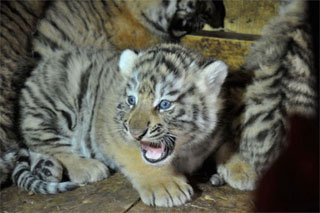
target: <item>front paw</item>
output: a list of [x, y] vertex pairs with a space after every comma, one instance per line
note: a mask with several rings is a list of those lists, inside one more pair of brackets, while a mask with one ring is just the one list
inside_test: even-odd
[[249, 163], [245, 162], [239, 154], [236, 154], [230, 158], [225, 164], [218, 165], [217, 172], [219, 174], [214, 174], [211, 178], [210, 180], [213, 185], [218, 186], [223, 184], [224, 182], [228, 183], [231, 187], [242, 190], [254, 190], [255, 188], [257, 179], [257, 175], [254, 169]]
[[145, 204], [153, 206], [166, 207], [178, 206], [183, 204], [190, 200], [193, 194], [193, 190], [191, 186], [187, 183], [185, 177], [174, 177], [168, 178], [166, 177], [162, 179], [157, 178], [158, 180], [153, 182], [145, 183], [137, 187], [136, 187], [139, 193], [142, 200]]
[[97, 182], [107, 178], [110, 176], [110, 172], [107, 166], [98, 160], [85, 158], [80, 158], [80, 159], [76, 161], [73, 165], [69, 165], [67, 169], [67, 172], [70, 180], [75, 183], [80, 183], [80, 184], [84, 183]]
[[43, 154], [38, 154], [38, 156], [35, 161], [33, 156], [32, 160], [32, 164], [31, 169], [33, 175], [42, 180], [44, 180], [50, 182], [61, 182], [63, 173], [63, 169], [61, 164], [52, 156]]

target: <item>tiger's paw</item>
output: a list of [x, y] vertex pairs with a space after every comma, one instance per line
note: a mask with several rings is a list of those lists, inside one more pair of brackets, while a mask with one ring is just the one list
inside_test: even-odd
[[110, 176], [110, 172], [107, 166], [98, 160], [85, 158], [80, 158], [72, 165], [67, 165], [66, 169], [71, 182], [83, 184], [86, 183], [97, 182], [107, 178]]
[[256, 185], [257, 177], [257, 175], [254, 169], [249, 163], [245, 162], [239, 154], [235, 154], [224, 164], [218, 165], [217, 172], [217, 174], [215, 174], [210, 178], [211, 183], [215, 186], [219, 186], [223, 184], [225, 182], [231, 186], [231, 187], [242, 190], [254, 190]]
[[151, 206], [166, 207], [179, 206], [185, 203], [190, 200], [193, 194], [193, 190], [191, 186], [187, 183], [185, 177], [174, 177], [170, 178], [164, 178], [157, 182], [147, 183], [143, 184], [138, 187], [136, 187], [140, 195], [142, 201], [146, 204]]
[[59, 161], [54, 157], [49, 155], [32, 152], [31, 159], [31, 171], [33, 175], [42, 180], [52, 182], [61, 182], [63, 174], [63, 168]]

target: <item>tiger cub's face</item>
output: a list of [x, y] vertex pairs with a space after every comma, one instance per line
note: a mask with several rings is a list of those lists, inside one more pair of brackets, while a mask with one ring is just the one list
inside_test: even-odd
[[215, 127], [216, 123], [216, 114], [219, 109], [218, 95], [222, 84], [227, 74], [227, 66], [221, 61], [215, 61], [200, 67], [198, 60], [200, 56], [190, 53], [185, 49], [180, 46], [170, 44], [169, 46], [162, 45], [138, 54], [126, 49], [122, 54], [119, 63], [120, 71], [127, 76], [127, 83], [119, 104], [117, 118], [119, 124], [122, 130], [122, 134], [128, 142], [136, 143], [140, 147], [142, 156], [146, 163], [154, 165], [161, 165], [169, 163], [175, 154], [181, 147], [185, 147], [189, 144], [199, 143], [205, 139], [212, 131]]

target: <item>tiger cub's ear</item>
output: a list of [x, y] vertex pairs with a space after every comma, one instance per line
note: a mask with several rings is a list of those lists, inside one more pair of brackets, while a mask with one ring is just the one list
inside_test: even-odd
[[126, 75], [129, 75], [132, 71], [134, 63], [136, 60], [138, 56], [138, 54], [133, 51], [129, 49], [127, 49], [122, 52], [120, 57], [119, 64], [120, 72]]
[[227, 75], [228, 71], [228, 66], [223, 61], [218, 60], [205, 64], [200, 73], [200, 77], [199, 86], [205, 91], [209, 92], [214, 95], [218, 95], [220, 91], [222, 85]]

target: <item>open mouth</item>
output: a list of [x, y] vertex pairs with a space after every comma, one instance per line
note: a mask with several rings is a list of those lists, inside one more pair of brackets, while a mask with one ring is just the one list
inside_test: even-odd
[[174, 142], [173, 140], [170, 144], [164, 141], [159, 143], [154, 143], [141, 141], [141, 148], [144, 159], [150, 163], [157, 163], [164, 160], [173, 152], [174, 146]]

